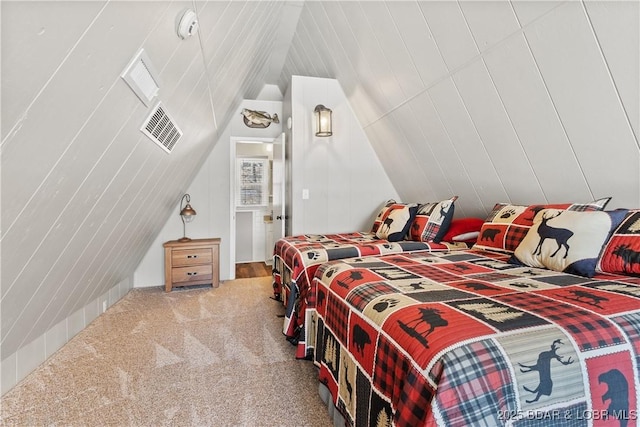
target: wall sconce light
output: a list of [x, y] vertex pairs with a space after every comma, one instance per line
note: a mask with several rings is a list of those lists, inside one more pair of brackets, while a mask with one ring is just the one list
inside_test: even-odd
[[325, 106], [320, 104], [315, 107], [314, 111], [316, 122], [316, 127], [315, 136], [320, 137], [327, 137], [332, 136], [332, 110], [325, 107]]
[[[192, 240], [186, 236], [186, 223], [192, 221], [196, 215], [196, 211], [191, 207], [190, 202], [190, 194], [184, 194], [181, 200], [180, 205], [180, 209], [181, 207], [180, 213], [181, 219], [183, 223], [183, 237], [177, 240], [180, 242], [184, 242]], [[186, 204], [183, 208], [183, 204], [186, 200]]]

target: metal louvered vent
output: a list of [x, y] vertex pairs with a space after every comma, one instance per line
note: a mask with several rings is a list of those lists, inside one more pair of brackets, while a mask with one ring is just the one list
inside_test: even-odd
[[159, 102], [152, 110], [150, 114], [144, 122], [141, 131], [148, 137], [162, 148], [168, 153], [170, 153], [178, 140], [183, 134], [165, 110], [161, 102]]

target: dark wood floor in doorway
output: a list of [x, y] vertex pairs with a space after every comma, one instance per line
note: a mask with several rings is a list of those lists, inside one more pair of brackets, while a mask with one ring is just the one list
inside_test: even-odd
[[251, 263], [236, 263], [236, 279], [245, 278], [260, 277], [271, 276], [272, 272], [271, 266], [267, 265], [263, 262], [255, 262]]

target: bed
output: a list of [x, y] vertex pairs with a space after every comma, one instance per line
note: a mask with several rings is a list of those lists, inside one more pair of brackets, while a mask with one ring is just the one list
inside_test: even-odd
[[288, 236], [275, 243], [273, 263], [273, 276], [274, 298], [283, 302], [286, 306], [283, 328], [284, 336], [296, 346], [296, 358], [310, 359], [314, 348], [309, 345], [308, 334], [309, 330], [304, 326], [312, 314], [307, 308], [309, 298], [314, 296], [311, 290], [311, 280], [319, 266], [329, 261], [375, 255], [417, 251], [446, 251], [468, 248], [467, 244], [460, 242], [441, 242], [401, 241], [393, 242], [378, 238], [374, 232], [355, 232], [342, 234], [312, 235]]
[[283, 327], [283, 332], [287, 340], [297, 346], [295, 358], [310, 359], [314, 349], [309, 346], [309, 329], [304, 326], [314, 312], [307, 310], [308, 300], [314, 296], [310, 291], [311, 281], [318, 266], [328, 261], [372, 255], [416, 251], [444, 251], [469, 248], [464, 242], [443, 243], [441, 241], [449, 229], [454, 214], [457, 195], [440, 201], [421, 203], [401, 203], [391, 199], [384, 202], [378, 212], [369, 231], [334, 234], [309, 234], [286, 237], [275, 242], [272, 267], [273, 279], [274, 299], [282, 301], [286, 308]]
[[[505, 240], [514, 250], [495, 247], [490, 251], [479, 246], [463, 251], [398, 253], [328, 262], [318, 268], [313, 280], [313, 330], [314, 362], [318, 365], [321, 390], [347, 425], [450, 426], [485, 425], [634, 425], [638, 414], [640, 328], [640, 211], [583, 212], [525, 207], [516, 216], [527, 215], [531, 220], [523, 225], [529, 230]], [[491, 227], [507, 206], [496, 207], [486, 229]], [[555, 238], [544, 239], [546, 227], [554, 228]]]

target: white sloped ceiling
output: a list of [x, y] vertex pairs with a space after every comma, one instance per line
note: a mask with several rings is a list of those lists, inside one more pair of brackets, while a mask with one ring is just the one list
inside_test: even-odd
[[485, 216], [495, 202], [527, 203], [585, 201], [612, 195], [612, 207], [638, 207], [640, 200], [639, 108], [640, 12], [637, 1], [580, 1], [558, 2], [515, 1], [440, 1], [334, 2], [306, 2], [278, 85], [286, 89], [292, 74], [337, 77], [399, 194], [407, 201], [436, 200], [458, 194], [457, 215]]
[[[266, 75], [282, 68], [270, 56], [283, 12], [284, 2], [80, 1], [2, 1], [2, 183], [1, 353], [3, 359], [103, 294], [120, 281], [130, 276], [216, 141], [218, 135], [243, 98], [254, 98], [264, 86]], [[138, 131], [151, 107], [144, 106], [119, 76], [139, 48], [144, 48], [159, 74], [160, 86], [159, 98], [184, 134], [169, 155]], [[176, 34], [176, 20], [187, 7], [197, 10], [200, 23], [199, 35], [181, 41]]]

